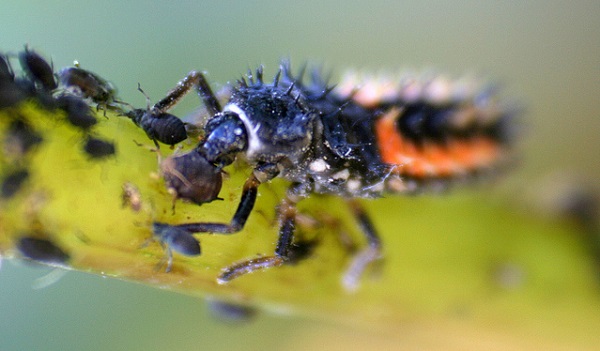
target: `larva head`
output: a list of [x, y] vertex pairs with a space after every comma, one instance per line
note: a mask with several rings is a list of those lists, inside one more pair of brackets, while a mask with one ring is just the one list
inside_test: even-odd
[[228, 104], [224, 107], [223, 112], [213, 117], [206, 125], [206, 141], [202, 147], [209, 160], [217, 162], [222, 161], [232, 162], [234, 154], [244, 152], [249, 161], [254, 162], [277, 163], [285, 159], [294, 162], [306, 152], [312, 140], [313, 122], [317, 114], [305, 106], [304, 97], [288, 83], [279, 84], [278, 75], [270, 85], [262, 82], [262, 69], [256, 71], [256, 82], [249, 76], [250, 84], [243, 80], [234, 90]]

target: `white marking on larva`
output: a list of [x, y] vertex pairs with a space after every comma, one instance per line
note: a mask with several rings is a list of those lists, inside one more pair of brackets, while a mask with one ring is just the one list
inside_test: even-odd
[[404, 100], [408, 102], [413, 102], [418, 100], [422, 97], [423, 83], [414, 77], [413, 79], [406, 79], [402, 84], [400, 91], [400, 97]]
[[317, 159], [309, 164], [309, 169], [313, 172], [317, 173], [321, 173], [329, 169], [329, 164], [323, 159]]
[[247, 136], [248, 140], [248, 144], [247, 155], [250, 159], [254, 155], [260, 152], [263, 146], [260, 140], [257, 135], [257, 132], [261, 124], [253, 125], [244, 111], [240, 107], [235, 104], [228, 104], [224, 107], [223, 112], [227, 112], [228, 111], [237, 114], [239, 119], [243, 122], [246, 129]]
[[344, 180], [348, 179], [350, 175], [350, 173], [348, 169], [344, 169], [340, 171], [339, 171], [332, 175], [331, 174], [331, 178], [335, 179], [339, 179]]
[[444, 76], [438, 76], [428, 83], [423, 92], [425, 98], [429, 101], [433, 103], [439, 104], [448, 102], [450, 100], [452, 92], [451, 87], [451, 83], [450, 79]]
[[393, 192], [398, 192], [396, 193], [405, 192], [407, 189], [407, 185], [402, 179], [400, 176], [396, 174], [386, 179], [386, 183], [387, 189]]
[[355, 179], [351, 179], [346, 182], [346, 186], [349, 191], [354, 192], [355, 192], [361, 189], [362, 184], [361, 180]]

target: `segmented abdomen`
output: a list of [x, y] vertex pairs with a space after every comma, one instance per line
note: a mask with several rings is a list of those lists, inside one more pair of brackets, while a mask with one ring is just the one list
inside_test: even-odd
[[510, 119], [514, 114], [514, 109], [499, 102], [492, 89], [479, 86], [475, 81], [465, 79], [452, 81], [442, 76], [425, 79], [405, 78], [394, 84], [390, 79], [363, 79], [364, 83], [360, 83], [360, 78], [354, 75], [346, 79], [338, 89], [338, 94], [349, 96], [354, 102], [375, 112], [374, 128], [381, 161], [391, 166], [391, 173], [407, 178], [421, 180], [460, 177], [496, 167], [507, 160]]

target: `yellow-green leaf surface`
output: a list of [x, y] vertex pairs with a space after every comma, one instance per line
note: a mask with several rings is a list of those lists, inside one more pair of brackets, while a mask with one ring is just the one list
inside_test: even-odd
[[[152, 146], [142, 131], [126, 118], [100, 113], [93, 135], [116, 142], [116, 156], [101, 161], [90, 159], [83, 151], [84, 134], [64, 121], [63, 115], [38, 108], [33, 102], [17, 108], [0, 111], [1, 135], [5, 135], [8, 123], [19, 114], [42, 134], [44, 140], [24, 162], [30, 170], [30, 178], [16, 195], [0, 203], [0, 251], [4, 257], [20, 257], [15, 243], [25, 235], [44, 236], [70, 255], [67, 268], [94, 274], [139, 282], [162, 289], [203, 297], [209, 296], [266, 309], [349, 323], [368, 330], [378, 330], [394, 338], [399, 330], [427, 333], [437, 329], [432, 344], [469, 346], [468, 340], [487, 339], [489, 349], [539, 348], [557, 350], [594, 350], [600, 345], [600, 296], [593, 261], [572, 224], [558, 219], [539, 218], [470, 190], [437, 197], [391, 198], [365, 202], [384, 240], [385, 260], [366, 274], [357, 292], [345, 291], [340, 282], [352, 251], [346, 240], [350, 237], [356, 246], [364, 245], [356, 226], [340, 199], [329, 197], [314, 197], [301, 204], [301, 210], [313, 224], [300, 228], [299, 236], [308, 240], [317, 239], [318, 246], [309, 258], [296, 264], [244, 276], [225, 285], [217, 285], [216, 278], [222, 268], [242, 259], [273, 252], [277, 234], [275, 207], [286, 185], [277, 181], [261, 187], [257, 206], [244, 230], [236, 235], [197, 235], [202, 245], [202, 256], [186, 257], [175, 253], [172, 271], [168, 273], [159, 265], [165, 254], [159, 243], [143, 244], [152, 237], [151, 222], [158, 221], [174, 224], [197, 221], [229, 221], [235, 210], [248, 169], [233, 166], [220, 195], [225, 200], [199, 206], [178, 201], [173, 214], [171, 195], [167, 192], [158, 170], [157, 154], [133, 141]], [[122, 203], [122, 186], [130, 182], [140, 189], [143, 205], [138, 212]], [[3, 173], [12, 165], [5, 155], [2, 161]], [[163, 156], [182, 150], [173, 151], [163, 146]], [[194, 142], [188, 141], [184, 148], [193, 146]]]

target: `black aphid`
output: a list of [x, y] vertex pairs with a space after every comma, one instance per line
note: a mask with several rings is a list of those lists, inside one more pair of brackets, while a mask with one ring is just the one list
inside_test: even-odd
[[0, 53], [0, 84], [6, 81], [11, 82], [14, 80], [14, 73], [8, 59], [5, 55]]
[[60, 95], [56, 100], [58, 107], [67, 113], [67, 120], [74, 126], [86, 130], [94, 126], [98, 122], [89, 106], [85, 101], [78, 97], [64, 94], [66, 95]]
[[219, 300], [212, 298], [208, 298], [206, 301], [210, 313], [215, 317], [225, 322], [234, 323], [238, 323], [247, 322], [256, 316], [257, 310], [250, 306]]
[[68, 67], [59, 71], [58, 75], [60, 83], [74, 94], [83, 98], [89, 98], [101, 108], [109, 108], [111, 103], [115, 102], [116, 94], [116, 90], [112, 84], [98, 75], [90, 71], [85, 70], [76, 66], [77, 67]]
[[13, 197], [22, 187], [25, 182], [29, 177], [29, 172], [25, 169], [20, 169], [7, 174], [2, 181], [1, 190], [1, 197], [7, 199]]
[[110, 156], [114, 155], [116, 152], [115, 144], [113, 142], [100, 139], [92, 137], [88, 137], [84, 145], [84, 150], [89, 157], [93, 159], [103, 159]]
[[28, 96], [15, 81], [15, 76], [9, 61], [5, 55], [0, 53], [0, 108], [7, 108], [15, 105], [24, 100]]
[[164, 223], [154, 222], [153, 225], [153, 232], [155, 239], [159, 241], [166, 251], [167, 259], [167, 266], [166, 271], [169, 272], [172, 267], [172, 251], [174, 251], [187, 256], [198, 256], [201, 252], [199, 241], [191, 235], [191, 233], [182, 227], [172, 226]]
[[146, 133], [149, 138], [154, 141], [155, 145], [159, 147], [158, 142], [170, 145], [174, 145], [188, 138], [184, 122], [176, 116], [166, 112], [172, 105], [162, 106], [165, 104], [164, 100], [159, 102], [151, 107], [149, 98], [144, 92], [138, 84], [138, 90], [145, 95], [148, 103], [147, 109], [135, 109], [125, 114]]
[[52, 91], [58, 87], [54, 74], [52, 66], [40, 55], [26, 46], [24, 51], [19, 54], [19, 58], [22, 67], [31, 80], [38, 84], [47, 91]]
[[69, 259], [69, 255], [55, 244], [47, 239], [31, 237], [21, 237], [17, 243], [17, 248], [19, 251], [25, 258], [40, 262], [51, 264], [60, 264], [64, 263]]

